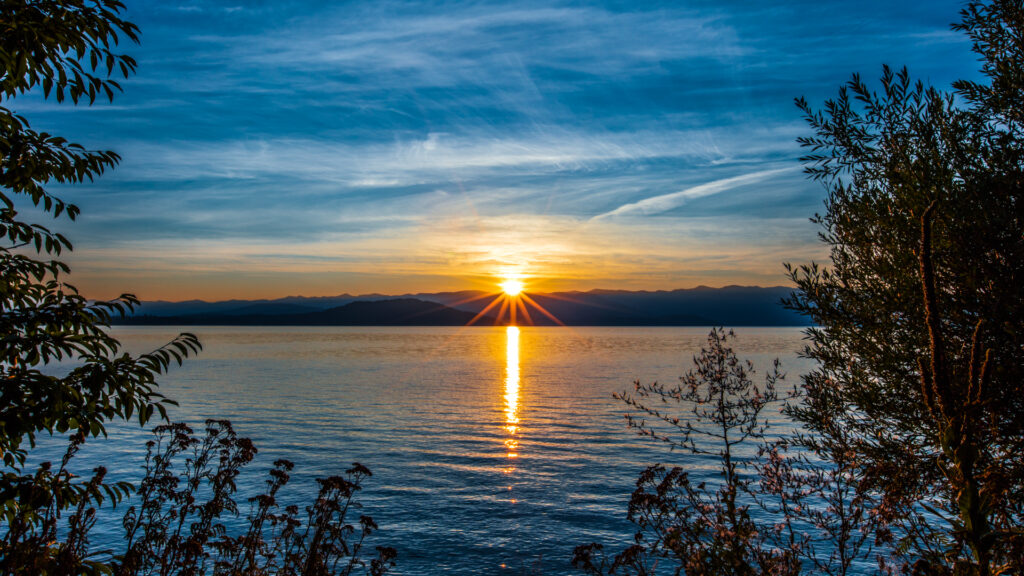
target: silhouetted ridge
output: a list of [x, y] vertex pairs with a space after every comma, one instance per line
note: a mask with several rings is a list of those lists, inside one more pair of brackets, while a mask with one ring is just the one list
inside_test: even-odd
[[[139, 325], [224, 325], [282, 326], [286, 325], [309, 326], [413, 326], [417, 325], [450, 326], [466, 325], [476, 314], [432, 302], [409, 298], [397, 299], [370, 301], [358, 301], [320, 311], [294, 314], [246, 314], [232, 313], [210, 314], [191, 314], [175, 316], [164, 316], [144, 315], [126, 318], [116, 323]], [[485, 321], [493, 323], [493, 318], [487, 317]]]
[[[496, 294], [490, 297], [482, 290], [384, 296], [376, 294], [356, 296], [345, 294], [333, 297], [306, 298], [293, 296], [276, 300], [210, 302], [194, 301], [178, 303], [162, 302], [144, 303], [137, 315], [122, 322], [131, 324], [240, 325], [464, 325], [491, 303]], [[566, 325], [593, 326], [802, 326], [809, 324], [808, 318], [782, 307], [780, 301], [792, 291], [786, 287], [729, 286], [720, 288], [700, 287], [667, 291], [594, 290], [585, 292], [528, 293], [530, 298]], [[533, 325], [553, 325], [557, 323], [528, 305]], [[493, 315], [477, 319], [476, 325], [494, 325]], [[516, 319], [521, 325], [531, 323], [521, 315]]]
[[459, 310], [433, 302], [409, 298], [374, 301], [358, 301], [311, 315], [321, 319], [324, 325], [465, 325], [474, 317], [474, 313]]

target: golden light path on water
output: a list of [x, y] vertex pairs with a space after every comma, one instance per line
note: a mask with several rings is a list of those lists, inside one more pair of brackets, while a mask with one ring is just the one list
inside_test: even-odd
[[[520, 329], [515, 326], [507, 326], [506, 331], [507, 340], [506, 353], [505, 399], [505, 425], [508, 436], [505, 442], [507, 457], [511, 459], [518, 457], [518, 443], [517, 436], [519, 420], [518, 416], [519, 402], [520, 372], [520, 364], [519, 343]], [[511, 469], [506, 469], [506, 472], [511, 472]]]

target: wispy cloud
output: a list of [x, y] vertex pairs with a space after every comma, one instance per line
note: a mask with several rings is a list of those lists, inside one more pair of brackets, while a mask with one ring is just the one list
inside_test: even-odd
[[376, 143], [342, 142], [308, 138], [271, 138], [208, 142], [196, 141], [134, 142], [125, 153], [125, 161], [118, 178], [168, 181], [204, 178], [259, 179], [270, 175], [351, 185], [361, 182], [389, 182], [395, 185], [421, 183], [428, 174], [471, 176], [484, 171], [516, 168], [528, 173], [534, 169], [556, 171], [586, 169], [602, 162], [669, 158], [687, 162], [714, 163], [723, 159], [722, 143], [713, 144], [714, 137], [707, 134], [669, 131], [628, 133], [574, 131], [562, 128], [547, 128], [535, 131], [502, 136], [478, 133], [429, 133], [421, 138], [396, 138], [389, 142]]
[[718, 194], [738, 187], [758, 183], [776, 175], [795, 171], [799, 167], [791, 167], [771, 169], [717, 180], [691, 187], [681, 191], [656, 196], [623, 205], [613, 210], [595, 216], [590, 220], [594, 221], [618, 216], [633, 215], [648, 215], [661, 213], [678, 208], [690, 200]]

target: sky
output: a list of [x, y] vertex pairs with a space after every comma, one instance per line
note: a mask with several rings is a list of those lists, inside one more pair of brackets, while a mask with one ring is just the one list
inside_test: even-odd
[[494, 287], [499, 276], [523, 275], [530, 290], [671, 289], [708, 285], [788, 285], [783, 264], [828, 260], [810, 217], [823, 209], [824, 190], [803, 175], [797, 138], [810, 132], [792, 100], [803, 95], [818, 109], [855, 72], [876, 80], [883, 64], [909, 67], [912, 76], [942, 89], [958, 78], [975, 78], [977, 63], [964, 36], [949, 29], [962, 3], [954, 1], [638, 2], [393, 2], [388, 0], [259, 2], [133, 0], [126, 16], [141, 27], [141, 44], [122, 46], [140, 65], [114, 102], [74, 107], [27, 95], [9, 104], [37, 129], [52, 131], [94, 149], [111, 149], [123, 156], [120, 166], [92, 183], [53, 189], [83, 209], [78, 222], [57, 224], [75, 243], [71, 280], [89, 297], [108, 298], [128, 291], [145, 300], [260, 298], [370, 293], [395, 294]]

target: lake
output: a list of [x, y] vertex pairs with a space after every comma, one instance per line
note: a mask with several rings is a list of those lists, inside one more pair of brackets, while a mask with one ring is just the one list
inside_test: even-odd
[[[181, 404], [170, 412], [173, 420], [198, 425], [206, 418], [230, 418], [239, 434], [253, 439], [260, 451], [241, 482], [239, 501], [261, 489], [269, 463], [281, 457], [296, 462], [293, 480], [278, 500], [301, 504], [312, 502], [314, 478], [339, 473], [356, 460], [373, 470], [360, 497], [365, 509], [381, 526], [370, 545], [391, 545], [400, 552], [395, 574], [519, 574], [538, 566], [544, 575], [575, 574], [569, 563], [574, 546], [596, 540], [617, 551], [630, 540], [634, 529], [626, 519], [627, 503], [639, 471], [655, 462], [685, 466], [695, 475], [708, 474], [706, 463], [638, 436], [625, 427], [624, 406], [611, 393], [632, 388], [633, 380], [673, 382], [692, 366], [692, 357], [704, 343], [709, 329], [695, 328], [315, 327], [190, 327], [202, 340], [204, 352], [161, 379], [161, 391]], [[789, 376], [783, 387], [794, 385], [810, 365], [795, 355], [803, 339], [799, 328], [739, 328], [734, 348], [760, 368], [754, 382], [762, 381], [764, 369], [778, 356]], [[110, 439], [92, 441], [80, 455], [79, 466], [107, 465], [110, 480], [137, 480], [148, 433], [134, 426], [112, 426]], [[180, 331], [172, 327], [117, 327], [113, 332], [135, 353], [156, 348]], [[120, 536], [109, 518], [94, 530], [93, 544], [110, 546]], [[776, 411], [770, 418], [783, 423]]]

